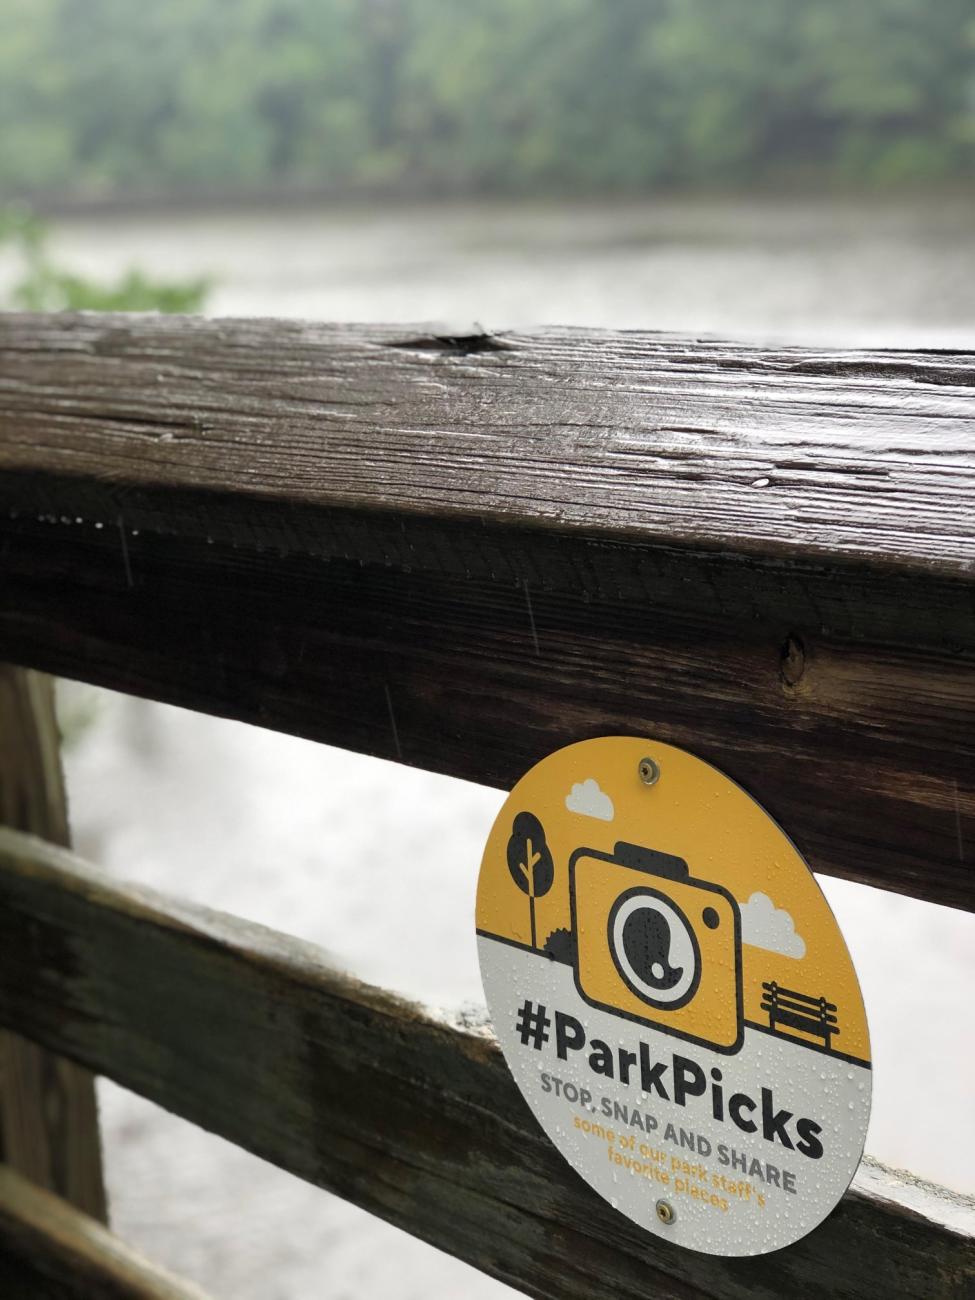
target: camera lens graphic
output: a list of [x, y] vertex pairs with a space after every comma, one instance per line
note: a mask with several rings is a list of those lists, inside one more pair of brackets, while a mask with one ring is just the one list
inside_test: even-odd
[[674, 1010], [686, 1004], [696, 991], [700, 976], [700, 954], [697, 939], [683, 912], [673, 901], [654, 890], [637, 887], [618, 898], [611, 911], [608, 924], [610, 950], [617, 970], [629, 988], [644, 1001], [658, 1008]]

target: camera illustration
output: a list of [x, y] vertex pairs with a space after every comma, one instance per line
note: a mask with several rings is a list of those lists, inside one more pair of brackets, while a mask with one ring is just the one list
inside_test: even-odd
[[612, 854], [581, 847], [572, 854], [569, 864], [570, 898], [575, 947], [575, 981], [579, 994], [593, 1006], [726, 1053], [739, 1051], [743, 1034], [740, 915], [737, 902], [727, 890], [716, 884], [691, 877], [685, 860], [644, 847], [618, 842]]

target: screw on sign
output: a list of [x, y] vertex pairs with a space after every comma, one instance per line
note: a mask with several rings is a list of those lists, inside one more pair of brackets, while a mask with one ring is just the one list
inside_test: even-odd
[[490, 833], [479, 876], [477, 907], [478, 950], [485, 992], [509, 1069], [540, 1124], [564, 1157], [609, 1203], [647, 1230], [689, 1248], [723, 1255], [754, 1255], [781, 1248], [812, 1230], [839, 1201], [859, 1163], [869, 1114], [871, 1071], [868, 1029], [859, 986], [844, 940], [818, 885], [787, 835], [752, 798], [721, 772], [685, 751], [634, 736], [582, 741], [547, 757], [516, 784]]

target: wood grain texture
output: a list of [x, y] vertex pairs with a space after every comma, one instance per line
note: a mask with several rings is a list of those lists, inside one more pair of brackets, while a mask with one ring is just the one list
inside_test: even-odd
[[178, 1280], [139, 1257], [95, 1220], [5, 1166], [0, 1166], [0, 1292], [5, 1300], [205, 1300], [202, 1291]]
[[[106, 1213], [94, 1079], [85, 1068], [52, 1054], [27, 1039], [0, 1028], [0, 1160], [41, 1186], [55, 1192], [88, 1214], [105, 1221]], [[52, 682], [42, 675], [0, 663], [0, 824], [37, 834], [65, 846], [68, 842], [68, 826]]]
[[0, 318], [0, 653], [18, 662], [506, 788], [552, 748], [594, 735], [629, 731], [683, 746], [721, 767], [771, 810], [817, 869], [965, 908], [975, 907], [975, 359], [967, 354], [777, 350], [640, 335], [565, 331], [449, 339], [402, 328], [164, 318], [8, 315]]
[[236, 492], [282, 501], [452, 517], [496, 517], [506, 522], [799, 558], [852, 558], [936, 574], [970, 576], [975, 528], [970, 436], [975, 405], [975, 360], [969, 353], [817, 352], [700, 342], [652, 334], [566, 331], [443, 339], [402, 328], [249, 321], [13, 314], [0, 323], [7, 466], [102, 474], [140, 485], [227, 490], [229, 470]]
[[578, 1178], [543, 1135], [510, 1078], [490, 1030], [440, 1016], [328, 969], [318, 949], [255, 925], [112, 881], [64, 851], [11, 831], [0, 832], [0, 1022], [22, 1029], [192, 1121], [357, 1204], [534, 1296], [569, 1300], [722, 1297], [727, 1300], [780, 1300], [781, 1296], [956, 1299], [975, 1288], [975, 1204], [867, 1164], [835, 1213], [805, 1240], [769, 1256], [731, 1261], [680, 1250], [646, 1234], [617, 1214]]

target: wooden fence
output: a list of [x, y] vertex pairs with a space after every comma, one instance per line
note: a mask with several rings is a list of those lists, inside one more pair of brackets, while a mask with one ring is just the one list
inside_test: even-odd
[[796, 1246], [756, 1259], [723, 1259], [680, 1250], [622, 1219], [580, 1180], [544, 1138], [507, 1073], [490, 1029], [448, 1019], [330, 969], [319, 951], [263, 928], [109, 879], [69, 853], [49, 696], [41, 669], [503, 787], [558, 745], [610, 732], [644, 734], [694, 750], [753, 791], [795, 838], [816, 870], [968, 909], [975, 907], [975, 359], [965, 354], [770, 350], [645, 335], [561, 331], [450, 338], [408, 329], [138, 317], [0, 315], [0, 658], [8, 661], [0, 686], [0, 1025], [0, 1289], [8, 1295], [188, 1296], [198, 1293], [132, 1256], [105, 1228], [90, 1073], [102, 1074], [537, 1297], [959, 1297], [975, 1290], [973, 1202], [866, 1161], [837, 1211]]

